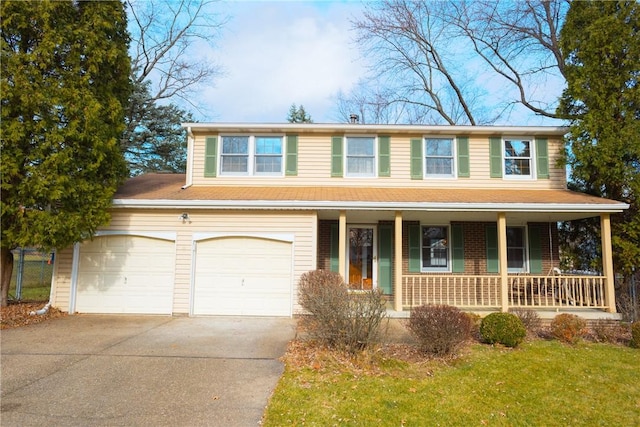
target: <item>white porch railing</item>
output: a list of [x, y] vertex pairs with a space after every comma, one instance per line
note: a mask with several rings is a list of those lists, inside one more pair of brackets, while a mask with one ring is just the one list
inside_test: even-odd
[[[552, 308], [569, 307], [606, 308], [605, 289], [606, 278], [602, 276], [555, 276], [509, 275], [507, 289], [509, 307]], [[413, 307], [425, 304], [444, 304], [464, 308], [501, 308], [501, 292], [500, 276], [494, 275], [404, 275], [402, 279], [402, 299], [403, 307]]]

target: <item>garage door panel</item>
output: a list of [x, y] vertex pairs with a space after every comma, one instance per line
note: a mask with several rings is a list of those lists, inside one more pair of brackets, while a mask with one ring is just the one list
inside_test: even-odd
[[196, 261], [193, 310], [194, 314], [233, 315], [270, 315], [289, 316], [291, 312], [291, 243], [257, 238], [235, 238], [214, 239], [198, 243], [196, 254]]
[[172, 314], [175, 253], [175, 242], [136, 236], [103, 236], [81, 246], [78, 271], [76, 306], [77, 312], [98, 313], [163, 314]]

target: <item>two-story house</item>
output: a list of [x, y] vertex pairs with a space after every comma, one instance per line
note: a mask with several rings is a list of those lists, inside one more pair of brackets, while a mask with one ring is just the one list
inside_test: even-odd
[[[51, 303], [64, 311], [94, 313], [138, 313], [208, 315], [265, 315], [288, 316], [300, 311], [296, 285], [301, 274], [314, 269], [328, 269], [338, 272], [356, 289], [380, 288], [388, 296], [390, 311], [404, 312], [420, 304], [449, 304], [468, 310], [507, 310], [515, 306], [554, 311], [579, 308], [615, 313], [610, 227], [610, 215], [628, 208], [624, 203], [567, 191], [565, 168], [558, 165], [565, 127], [444, 126], [335, 124], [260, 124], [186, 123], [188, 147], [187, 174], [150, 174], [130, 179], [114, 196], [111, 223], [99, 231], [93, 239], [57, 252]], [[603, 275], [559, 275], [558, 221], [599, 216], [602, 230]]]

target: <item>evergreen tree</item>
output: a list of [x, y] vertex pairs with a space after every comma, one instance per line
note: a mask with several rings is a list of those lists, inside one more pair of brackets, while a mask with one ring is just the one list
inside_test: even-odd
[[572, 170], [572, 183], [579, 191], [630, 203], [630, 208], [623, 213], [612, 216], [613, 247], [616, 270], [628, 276], [640, 266], [640, 208], [638, 198], [640, 194], [640, 45], [640, 4], [634, 1], [607, 2], [595, 1], [571, 2], [561, 34], [560, 43], [565, 63], [567, 86], [562, 96], [559, 111], [565, 117], [571, 120], [570, 132], [567, 137], [567, 148], [566, 159]]
[[45, 248], [62, 248], [90, 237], [99, 226], [108, 222], [112, 197], [127, 172], [118, 140], [124, 128], [124, 109], [130, 94], [127, 22], [123, 2], [67, 1], [2, 1], [0, 5], [2, 18], [1, 53], [1, 171], [2, 175], [1, 200], [1, 305], [6, 306], [13, 263], [12, 249], [18, 246], [35, 246]]
[[291, 105], [288, 115], [287, 120], [290, 123], [314, 123], [311, 117], [305, 110], [303, 104], [297, 107], [295, 103]]
[[181, 127], [181, 122], [193, 122], [192, 114], [172, 104], [166, 105], [158, 105], [149, 93], [149, 82], [142, 83], [134, 83], [134, 91], [129, 101], [125, 119], [127, 126], [123, 134], [122, 143], [125, 159], [128, 163], [130, 175], [134, 176], [149, 172], [163, 172], [184, 173], [186, 169], [187, 146], [185, 129]]

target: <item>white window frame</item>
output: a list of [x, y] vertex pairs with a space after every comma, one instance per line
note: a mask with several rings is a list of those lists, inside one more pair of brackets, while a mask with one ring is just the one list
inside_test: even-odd
[[[344, 142], [343, 168], [344, 172], [344, 177], [349, 178], [376, 178], [378, 175], [378, 137], [370, 135], [345, 135]], [[357, 139], [360, 138], [373, 139], [373, 169], [372, 174], [353, 173], [349, 173], [348, 162], [350, 156], [348, 155], [349, 139]], [[359, 157], [365, 157], [364, 155]], [[367, 155], [366, 158], [370, 158]]]
[[[421, 272], [451, 272], [452, 270], [451, 239], [451, 228], [450, 224], [420, 224], [420, 260]], [[424, 228], [446, 228], [446, 249], [447, 253], [446, 258], [446, 266], [442, 267], [428, 267], [424, 265], [424, 254], [425, 248], [423, 244], [423, 238]]]
[[[447, 135], [424, 135], [422, 139], [423, 147], [423, 177], [426, 179], [455, 179], [457, 176], [457, 141], [455, 136]], [[426, 141], [429, 139], [434, 139], [451, 140], [451, 149], [452, 169], [451, 174], [431, 174], [427, 172], [427, 158], [444, 158], [444, 156], [427, 156], [427, 145]]]
[[[529, 266], [528, 233], [528, 227], [524, 226], [515, 225], [513, 226], [508, 226], [507, 229], [521, 229], [523, 233], [523, 264], [522, 268], [507, 268], [508, 273], [529, 273]], [[507, 239], [507, 253], [509, 252], [508, 237]], [[508, 258], [507, 260], [507, 266], [508, 264]]]
[[[536, 164], [535, 139], [531, 137], [521, 136], [517, 136], [515, 137], [503, 137], [501, 146], [502, 172], [504, 179], [525, 180], [536, 180]], [[529, 157], [506, 157], [506, 141], [520, 141], [529, 143]], [[529, 159], [530, 174], [526, 175], [521, 175], [507, 174], [506, 163], [507, 159]]]
[[[220, 142], [218, 160], [218, 168], [220, 176], [248, 176], [271, 177], [280, 177], [284, 176], [286, 156], [285, 149], [285, 135], [277, 134], [224, 134], [220, 136]], [[256, 152], [256, 139], [261, 137], [274, 138], [279, 138], [281, 143], [281, 153], [279, 156], [281, 159], [281, 170], [278, 172], [256, 172], [256, 157], [261, 157]], [[234, 172], [224, 171], [223, 167], [224, 147], [224, 137], [248, 137], [247, 172]]]

